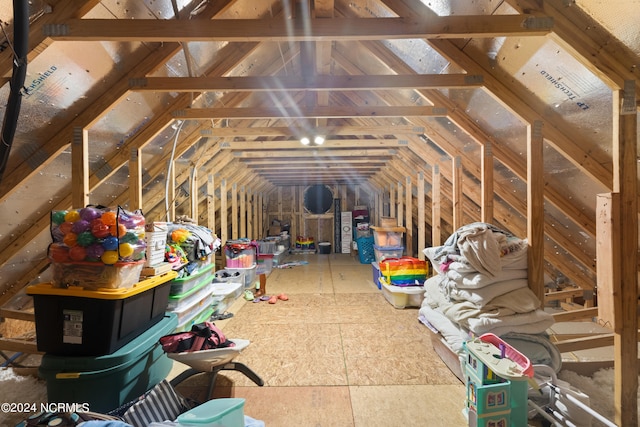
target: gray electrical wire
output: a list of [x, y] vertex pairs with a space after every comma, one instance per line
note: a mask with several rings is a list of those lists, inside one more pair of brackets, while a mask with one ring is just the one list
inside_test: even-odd
[[179, 135], [183, 126], [186, 121], [178, 121], [179, 125], [175, 129], [171, 154], [168, 164], [166, 177], [165, 182], [165, 204], [167, 221], [171, 222], [169, 203], [174, 201], [174, 197], [173, 194], [170, 200], [169, 196], [169, 191], [171, 176], [171, 171], [174, 160], [175, 152]]

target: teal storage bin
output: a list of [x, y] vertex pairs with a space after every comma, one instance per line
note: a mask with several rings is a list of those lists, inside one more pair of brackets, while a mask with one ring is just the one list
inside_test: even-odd
[[48, 400], [51, 403], [88, 403], [90, 411], [105, 413], [137, 398], [166, 378], [172, 369], [173, 360], [167, 357], [159, 343], [159, 338], [173, 332], [177, 325], [177, 316], [173, 313], [167, 313], [160, 321], [114, 353], [96, 357], [75, 357], [44, 354], [39, 369], [39, 376], [46, 380]]
[[220, 398], [208, 401], [178, 416], [177, 420], [180, 426], [217, 427], [244, 427], [244, 409], [245, 399], [241, 398]]

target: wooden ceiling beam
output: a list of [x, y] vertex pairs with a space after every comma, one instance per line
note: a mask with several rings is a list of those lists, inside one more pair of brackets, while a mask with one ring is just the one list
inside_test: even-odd
[[291, 150], [270, 151], [257, 150], [231, 151], [236, 158], [253, 159], [273, 159], [297, 157], [316, 158], [328, 158], [329, 160], [333, 158], [343, 158], [351, 156], [362, 157], [368, 157], [372, 158], [380, 156], [393, 156], [397, 154], [397, 150], [385, 148], [377, 149], [373, 148], [361, 149], [343, 149], [345, 150], [317, 149], [312, 148], [305, 150], [309, 152], [305, 155], [299, 151], [294, 152]]
[[406, 146], [407, 140], [391, 139], [333, 139], [327, 140], [320, 146], [314, 145], [303, 146], [298, 140], [276, 141], [226, 141], [220, 143], [221, 149], [242, 150], [276, 150], [280, 149], [293, 150], [300, 150], [301, 154], [309, 154], [309, 150], [317, 149], [321, 148], [325, 149], [346, 148], [352, 149], [359, 148], [392, 148]]
[[319, 118], [323, 117], [330, 118], [361, 117], [401, 117], [420, 116], [443, 117], [447, 115], [448, 109], [426, 106], [333, 106], [329, 107], [320, 106], [318, 107], [284, 107], [280, 108], [276, 107], [271, 108], [267, 107], [209, 108], [196, 108], [173, 111], [173, 118], [178, 119], [205, 119], [228, 118], [260, 119], [277, 118]]
[[450, 88], [476, 88], [482, 86], [483, 79], [482, 75], [459, 74], [401, 75], [388, 74], [390, 75], [344, 75], [334, 76], [326, 75], [282, 76], [262, 76], [240, 77], [236, 76], [222, 77], [145, 77], [133, 78], [129, 80], [130, 89], [134, 91], [177, 92], [236, 91], [279, 91], [302, 90], [322, 91], [337, 90], [370, 90], [403, 89]]
[[312, 133], [316, 135], [334, 136], [345, 135], [393, 135], [422, 134], [426, 131], [424, 127], [416, 126], [357, 126], [338, 126], [304, 127], [300, 126], [290, 127], [222, 127], [205, 129], [201, 132], [202, 136], [219, 137], [266, 137], [289, 136], [297, 136], [304, 133]]
[[199, 41], [261, 42], [268, 41], [278, 42], [344, 40], [437, 39], [484, 38], [519, 36], [545, 36], [553, 29], [553, 19], [541, 16], [525, 15], [457, 15], [453, 16], [438, 16], [426, 21], [417, 17], [311, 19], [293, 20], [280, 17], [268, 19], [216, 19], [212, 21], [193, 20], [187, 25], [181, 20], [138, 19], [134, 20], [114, 19], [70, 19], [63, 22], [43, 25], [44, 35], [58, 41], [97, 41], [176, 42]]
[[351, 175], [355, 173], [362, 175], [372, 175], [378, 171], [370, 168], [362, 169], [330, 169], [328, 170], [312, 169], [307, 170], [302, 168], [295, 170], [290, 170], [282, 171], [281, 170], [260, 172], [260, 177], [269, 179], [273, 177], [287, 177], [291, 179], [294, 179], [299, 176], [332, 176]]
[[[255, 170], [266, 170], [274, 168], [287, 169], [299, 168], [301, 163], [304, 163], [305, 167], [326, 167], [328, 163], [325, 161], [306, 158], [293, 159], [289, 158], [284, 162], [275, 162], [273, 159], [267, 162], [247, 161], [243, 158], [240, 162]], [[359, 167], [360, 165], [376, 167], [383, 167], [390, 158], [381, 158], [374, 160], [367, 158], [357, 158], [357, 159], [347, 157], [343, 158], [331, 159], [330, 165], [333, 167], [347, 165], [350, 167]]]

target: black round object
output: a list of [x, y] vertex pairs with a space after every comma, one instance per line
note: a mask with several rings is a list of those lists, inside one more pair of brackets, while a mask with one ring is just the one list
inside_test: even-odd
[[322, 214], [326, 213], [331, 209], [333, 202], [333, 195], [331, 191], [327, 186], [318, 184], [320, 185], [313, 185], [307, 188], [304, 193], [304, 206], [311, 214]]

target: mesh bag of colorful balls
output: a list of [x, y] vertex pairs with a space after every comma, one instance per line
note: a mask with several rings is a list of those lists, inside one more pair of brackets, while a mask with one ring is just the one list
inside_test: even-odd
[[51, 262], [53, 274], [52, 284], [57, 287], [79, 286], [89, 290], [95, 290], [101, 288], [112, 288], [129, 287], [138, 282], [144, 264], [146, 247], [145, 238], [145, 218], [140, 211], [130, 212], [121, 207], [88, 206], [84, 208], [52, 211], [50, 225], [52, 241], [48, 248], [48, 257]]

